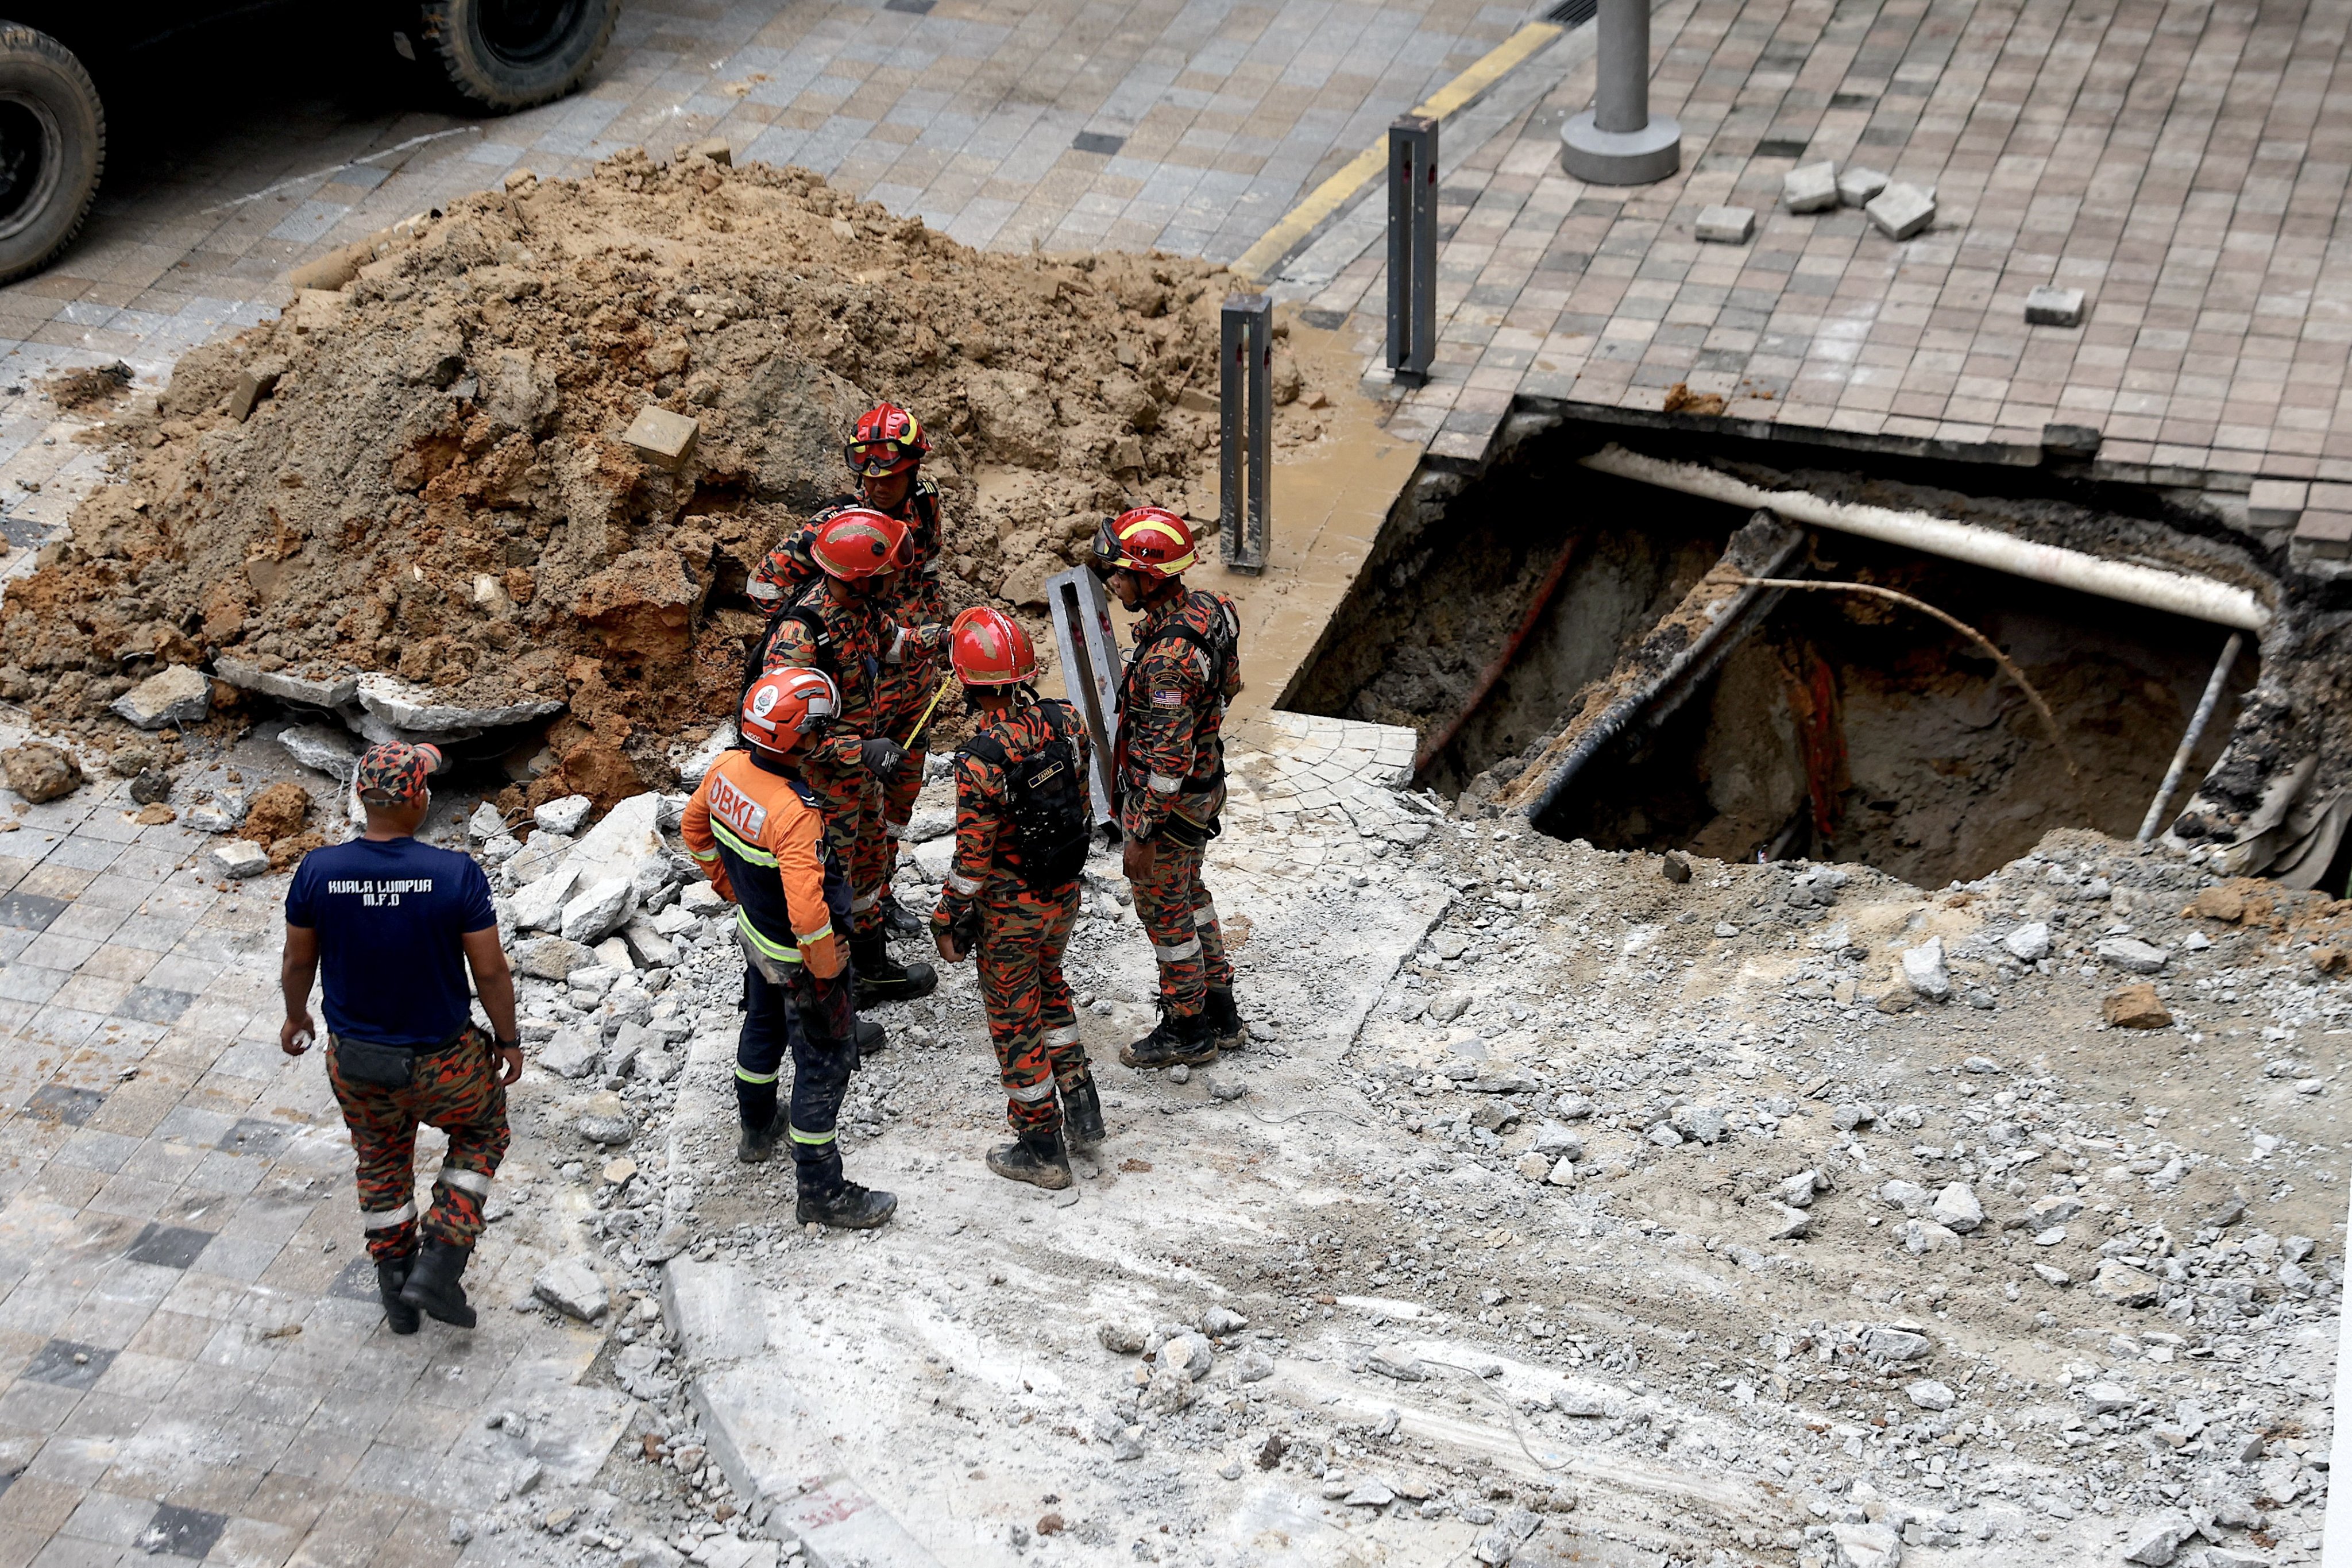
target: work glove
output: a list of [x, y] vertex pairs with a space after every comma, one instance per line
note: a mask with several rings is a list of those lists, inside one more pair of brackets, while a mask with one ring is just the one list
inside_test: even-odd
[[945, 647], [950, 641], [950, 628], [947, 624], [934, 622], [914, 628], [913, 641], [917, 647], [926, 652], [936, 652]]
[[860, 743], [860, 755], [864, 765], [877, 777], [887, 779], [893, 776], [903, 763], [907, 753], [901, 747], [886, 736], [866, 737]]

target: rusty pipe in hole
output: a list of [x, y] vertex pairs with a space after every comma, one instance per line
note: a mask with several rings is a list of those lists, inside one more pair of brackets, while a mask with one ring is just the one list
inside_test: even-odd
[[1469, 720], [1480, 709], [1514, 661], [1559, 587], [1581, 538], [1572, 533], [1535, 590], [1520, 623], [1496, 656], [1485, 668], [1471, 692], [1456, 714], [1433, 739], [1424, 742], [1415, 759], [1413, 771], [1418, 778], [1454, 741]]

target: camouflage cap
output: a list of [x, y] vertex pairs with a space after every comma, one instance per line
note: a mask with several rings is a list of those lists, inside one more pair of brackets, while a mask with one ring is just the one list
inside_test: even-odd
[[353, 783], [363, 803], [380, 806], [407, 805], [425, 797], [428, 776], [439, 768], [443, 757], [437, 746], [393, 742], [372, 746], [360, 760]]

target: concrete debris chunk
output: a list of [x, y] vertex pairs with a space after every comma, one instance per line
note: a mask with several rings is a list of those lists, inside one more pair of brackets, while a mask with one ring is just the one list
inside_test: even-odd
[[2117, 1306], [2137, 1309], [2154, 1305], [2161, 1295], [2158, 1283], [2145, 1273], [2117, 1259], [2111, 1258], [2102, 1262], [2093, 1280], [2093, 1289]]
[[642, 460], [668, 472], [681, 469], [693, 456], [699, 432], [698, 420], [650, 405], [641, 410], [621, 438]]
[[1788, 1240], [1802, 1238], [1810, 1235], [1814, 1217], [1809, 1210], [1778, 1205], [1776, 1216], [1769, 1232], [1769, 1238], [1774, 1240]]
[[1929, 1195], [1925, 1188], [1909, 1181], [1895, 1179], [1884, 1184], [1879, 1190], [1879, 1196], [1888, 1206], [1907, 1211], [1922, 1208], [1929, 1203]]
[[1956, 1233], [1964, 1234], [1976, 1230], [1983, 1222], [1984, 1212], [1975, 1193], [1967, 1184], [1956, 1182], [1946, 1185], [1936, 1196], [1930, 1214], [1937, 1223]]
[[2037, 1227], [2061, 1225], [2081, 1214], [2085, 1205], [2082, 1198], [2071, 1193], [2046, 1195], [2029, 1205], [2029, 1213]]
[[584, 945], [552, 936], [544, 936], [518, 943], [515, 949], [514, 965], [518, 972], [535, 978], [556, 982], [565, 981], [572, 972], [594, 962], [593, 952]]
[[1146, 1409], [1163, 1415], [1173, 1415], [1188, 1407], [1196, 1396], [1193, 1379], [1184, 1369], [1162, 1363], [1153, 1373], [1140, 1400]]
[[1839, 173], [1835, 183], [1840, 204], [1849, 207], [1863, 207], [1885, 189], [1890, 181], [1886, 173], [1863, 166], [1850, 165]]
[[2128, 937], [2109, 937], [2101, 940], [2094, 950], [2102, 962], [2131, 973], [2151, 974], [2162, 971], [2171, 957], [2170, 951]]
[[602, 1054], [602, 1047], [596, 1032], [587, 1027], [574, 1026], [560, 1029], [537, 1054], [537, 1063], [550, 1072], [569, 1080], [585, 1077], [595, 1066]]
[[270, 868], [269, 854], [263, 847], [247, 839], [229, 837], [214, 846], [206, 854], [206, 862], [217, 874], [234, 880], [241, 880], [266, 874]]
[[1131, 1323], [1107, 1321], [1097, 1324], [1096, 1332], [1098, 1342], [1107, 1350], [1118, 1354], [1140, 1355], [1144, 1350], [1149, 1335], [1143, 1328]]
[[635, 1135], [635, 1125], [627, 1116], [591, 1113], [580, 1115], [574, 1121], [573, 1128], [583, 1138], [604, 1146], [618, 1146], [629, 1142]]
[[1926, 1359], [1932, 1350], [1932, 1343], [1924, 1333], [1907, 1328], [1890, 1325], [1873, 1325], [1862, 1331], [1859, 1339], [1864, 1353], [1877, 1361], [1897, 1364]]
[[2125, 1531], [2124, 1561], [2149, 1568], [2164, 1568], [2173, 1563], [2180, 1546], [2196, 1532], [2196, 1527], [2186, 1516], [2171, 1513], [2161, 1513], [2136, 1521]]
[[2072, 328], [2080, 326], [2084, 319], [2084, 293], [2081, 289], [2042, 285], [2029, 290], [2024, 308], [2025, 320], [2030, 324]]
[[1818, 1169], [1809, 1169], [1784, 1179], [1776, 1189], [1779, 1199], [1785, 1205], [1801, 1209], [1810, 1207], [1818, 1194], [1829, 1190], [1826, 1177]]
[[1397, 1495], [1390, 1487], [1377, 1480], [1367, 1480], [1357, 1484], [1341, 1500], [1345, 1506], [1378, 1508], [1384, 1507], [1395, 1500]]
[[1159, 1354], [1159, 1364], [1163, 1369], [1173, 1368], [1196, 1382], [1206, 1376], [1213, 1363], [1213, 1353], [1208, 1340], [1201, 1333], [1184, 1333], [1175, 1337], [1163, 1345]]
[[1744, 245], [1752, 237], [1755, 228], [1756, 216], [1753, 209], [1725, 205], [1711, 205], [1702, 209], [1696, 220], [1694, 229], [1696, 237], [1702, 242]]
[[532, 1295], [558, 1310], [583, 1322], [593, 1322], [609, 1310], [610, 1299], [605, 1287], [590, 1260], [585, 1256], [575, 1255], [554, 1260], [540, 1270], [532, 1281]]
[[1929, 227], [1937, 213], [1936, 204], [1931, 194], [1907, 183], [1894, 183], [1864, 205], [1865, 216], [1888, 238], [1899, 242], [1914, 237]]
[[1375, 1352], [1366, 1358], [1366, 1366], [1370, 1371], [1402, 1382], [1421, 1382], [1428, 1380], [1429, 1374], [1425, 1365], [1406, 1348], [1400, 1346]]
[[1669, 1122], [1661, 1121], [1649, 1129], [1644, 1135], [1647, 1142], [1661, 1148], [1675, 1148], [1681, 1146], [1685, 1141], [1683, 1134]]
[[636, 900], [635, 890], [628, 879], [609, 877], [570, 900], [562, 909], [560, 931], [565, 940], [593, 945], [616, 931], [626, 919]]
[[356, 700], [359, 673], [349, 669], [323, 670], [317, 666], [267, 671], [254, 664], [224, 653], [214, 660], [215, 677], [242, 689], [255, 690], [299, 706], [322, 710], [337, 710]]
[[[521, 887], [511, 899], [516, 926], [522, 931], [556, 931], [562, 928], [566, 903], [572, 895], [577, 872], [566, 864]], [[522, 858], [518, 856], [514, 863], [520, 867]]]
[[1202, 1333], [1217, 1338], [1227, 1337], [1246, 1329], [1249, 1325], [1246, 1318], [1228, 1308], [1220, 1305], [1208, 1308], [1201, 1316], [1198, 1326]]
[[1559, 1122], [1548, 1121], [1538, 1126], [1532, 1145], [1533, 1152], [1555, 1158], [1565, 1156], [1573, 1159], [1582, 1159], [1585, 1147], [1584, 1140], [1580, 1134]]
[[2055, 1288], [2063, 1288], [2071, 1283], [2071, 1276], [2064, 1270], [2045, 1263], [2036, 1261], [2032, 1266], [2033, 1273], [2044, 1282]]
[[198, 722], [208, 717], [211, 688], [210, 679], [190, 666], [173, 665], [158, 671], [113, 700], [110, 710], [135, 727], [148, 731]]
[[1948, 1001], [1953, 992], [1947, 966], [1941, 937], [1931, 937], [1925, 942], [1906, 950], [1900, 954], [1904, 978], [1916, 995], [1937, 1002]]
[[1934, 1412], [1950, 1410], [1957, 1402], [1957, 1394], [1947, 1384], [1936, 1379], [1919, 1379], [1906, 1385], [1905, 1392], [1911, 1404], [1919, 1408]]
[[1783, 202], [1789, 212], [1801, 214], [1829, 210], [1840, 205], [1840, 195], [1836, 167], [1833, 161], [1822, 160], [1795, 167], [1786, 174], [1783, 180]]
[[495, 804], [484, 801], [467, 818], [467, 830], [469, 840], [478, 845], [506, 834], [503, 816]]
[[533, 822], [542, 831], [571, 836], [578, 834], [593, 808], [593, 800], [585, 795], [572, 795], [546, 802], [533, 809]]
[[1899, 1568], [1902, 1561], [1901, 1541], [1894, 1530], [1881, 1523], [1837, 1524], [1829, 1526], [1832, 1542], [1837, 1550], [1836, 1568]]

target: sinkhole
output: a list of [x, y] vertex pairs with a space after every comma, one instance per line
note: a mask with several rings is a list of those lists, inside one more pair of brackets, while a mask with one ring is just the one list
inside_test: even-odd
[[[1595, 471], [1579, 459], [1622, 434], [1568, 423], [1528, 438], [1474, 481], [1399, 509], [1286, 704], [1293, 709], [1411, 727], [1420, 735], [1419, 781], [1476, 814], [1528, 811], [1542, 831], [1613, 849], [1680, 850], [1727, 860], [1864, 861], [1922, 887], [1976, 878], [2031, 849], [2053, 827], [2087, 827], [2128, 839], [2138, 831], [2230, 636], [2226, 627]], [[1932, 503], [1945, 513], [2086, 550], [2128, 536], [2139, 558], [2182, 572], [2231, 560], [2229, 547], [2155, 515], [2120, 516], [2113, 494], [2065, 500], [2063, 477], [1899, 464], [1890, 471], [1779, 474], [1885, 505]], [[2048, 720], [1992, 654], [1919, 607], [1847, 588], [1749, 589], [1719, 629], [1692, 608], [1740, 575], [1886, 589], [1942, 611], [1993, 644], [2048, 705]], [[2178, 813], [2221, 751], [2259, 660], [2247, 637], [2167, 813]], [[1748, 447], [1786, 467], [1786, 448]], [[1954, 482], [2009, 492], [1967, 495]], [[1586, 752], [1559, 784], [1561, 762]]]

